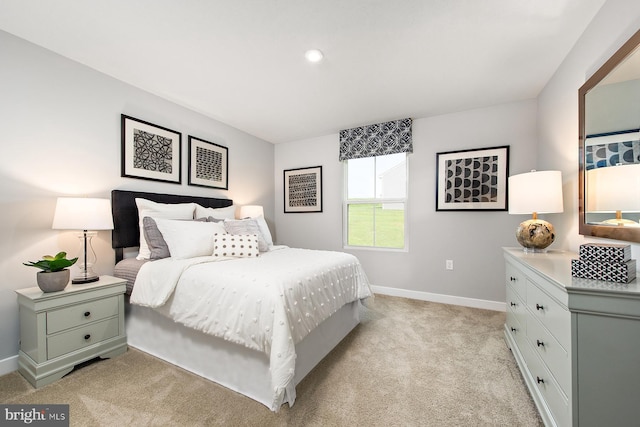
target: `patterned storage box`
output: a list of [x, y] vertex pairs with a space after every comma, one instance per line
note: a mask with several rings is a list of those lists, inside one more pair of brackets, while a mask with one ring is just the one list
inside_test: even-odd
[[616, 244], [582, 244], [579, 249], [579, 259], [586, 261], [623, 263], [631, 260], [631, 249], [630, 245]]
[[628, 283], [636, 277], [636, 260], [629, 260], [625, 262], [599, 262], [580, 259], [571, 259], [571, 272], [573, 277], [592, 279], [620, 283]]

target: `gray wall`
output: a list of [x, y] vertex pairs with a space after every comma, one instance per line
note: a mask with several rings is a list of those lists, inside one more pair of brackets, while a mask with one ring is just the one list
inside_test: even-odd
[[[413, 118], [414, 153], [409, 156], [408, 245], [408, 252], [394, 252], [379, 250], [351, 250], [360, 260], [372, 284], [382, 288], [382, 292], [411, 297], [498, 308], [505, 299], [504, 276], [501, 247], [518, 245], [514, 236], [517, 225], [528, 217], [500, 212], [435, 212], [436, 164], [436, 153], [440, 152], [510, 145], [510, 170], [512, 174], [527, 172], [535, 167], [536, 147], [536, 101], [530, 100], [459, 113], [419, 119]], [[277, 145], [275, 150], [276, 226], [278, 242], [286, 245], [318, 249], [342, 250], [343, 165], [338, 161], [339, 137], [335, 134], [320, 138]], [[323, 165], [323, 184], [324, 204], [322, 213], [283, 214], [283, 169]], [[445, 270], [445, 259], [454, 260], [454, 271]]]
[[[589, 238], [579, 235], [578, 222], [578, 148], [579, 144], [578, 123], [578, 90], [592, 74], [640, 28], [640, 2], [632, 0], [608, 0], [603, 6], [538, 97], [538, 164], [540, 169], [552, 169], [561, 170], [563, 174], [564, 212], [553, 225], [562, 230], [558, 235], [560, 247], [577, 252], [580, 244], [589, 242], [612, 243], [625, 243], [603, 239]], [[632, 244], [632, 257], [636, 259], [640, 258], [640, 245]]]
[[[128, 85], [8, 34], [0, 31], [0, 51], [2, 55], [0, 70], [0, 142], [2, 149], [0, 160], [0, 201], [2, 205], [0, 212], [0, 260], [3, 279], [0, 283], [0, 368], [14, 362], [18, 351], [18, 309], [14, 289], [35, 286], [35, 269], [23, 266], [22, 262], [62, 250], [76, 254], [80, 248], [76, 233], [51, 230], [56, 197], [75, 195], [109, 198], [111, 189], [122, 189], [233, 198], [236, 204], [260, 204], [264, 206], [266, 219], [273, 224], [273, 145], [233, 128]], [[182, 185], [162, 183], [120, 177], [120, 117], [122, 113], [182, 132]], [[229, 147], [229, 191], [187, 186], [187, 138], [188, 134]], [[113, 273], [114, 255], [110, 241], [110, 231], [100, 231], [94, 243], [98, 258], [97, 274]]]

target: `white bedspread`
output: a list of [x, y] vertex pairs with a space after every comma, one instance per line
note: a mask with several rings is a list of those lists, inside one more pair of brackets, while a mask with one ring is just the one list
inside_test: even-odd
[[277, 411], [286, 397], [291, 405], [296, 397], [293, 381], [296, 355], [294, 345], [303, 339], [316, 326], [346, 304], [372, 295], [367, 278], [356, 257], [347, 253], [287, 248], [266, 252], [255, 258], [226, 259], [203, 257], [181, 260], [165, 259], [147, 263], [140, 269], [130, 298], [131, 303], [160, 309], [174, 320], [187, 326], [267, 354], [269, 358], [274, 394], [271, 409]]

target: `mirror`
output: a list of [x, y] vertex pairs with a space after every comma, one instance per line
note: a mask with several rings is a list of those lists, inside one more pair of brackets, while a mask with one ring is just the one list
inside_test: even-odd
[[579, 90], [579, 233], [583, 235], [608, 238], [640, 243], [640, 31], [637, 31]]

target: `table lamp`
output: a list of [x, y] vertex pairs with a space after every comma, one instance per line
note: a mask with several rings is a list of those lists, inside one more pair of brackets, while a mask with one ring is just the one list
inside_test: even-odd
[[239, 218], [256, 218], [264, 215], [263, 207], [259, 205], [245, 205], [240, 207], [239, 212]]
[[605, 224], [623, 226], [639, 226], [638, 222], [622, 218], [622, 212], [640, 212], [640, 164], [626, 164], [614, 166], [602, 167], [588, 170], [586, 174], [587, 186], [586, 202], [587, 212], [600, 213], [615, 213], [615, 218], [608, 219], [602, 222]]
[[563, 212], [562, 177], [560, 171], [533, 171], [509, 177], [509, 214], [531, 214], [532, 218], [521, 223], [516, 230], [516, 239], [523, 247], [525, 252], [545, 252], [547, 247], [555, 240], [555, 230], [552, 224], [537, 217], [538, 213], [558, 213]]
[[95, 252], [92, 247], [90, 239], [97, 234], [94, 230], [113, 230], [113, 223], [110, 199], [61, 197], [57, 199], [52, 228], [62, 230], [83, 230], [79, 236], [82, 242], [83, 253], [79, 256], [78, 265], [80, 272], [78, 276], [72, 278], [72, 284], [79, 284], [97, 282], [99, 278], [92, 269], [97, 259]]

